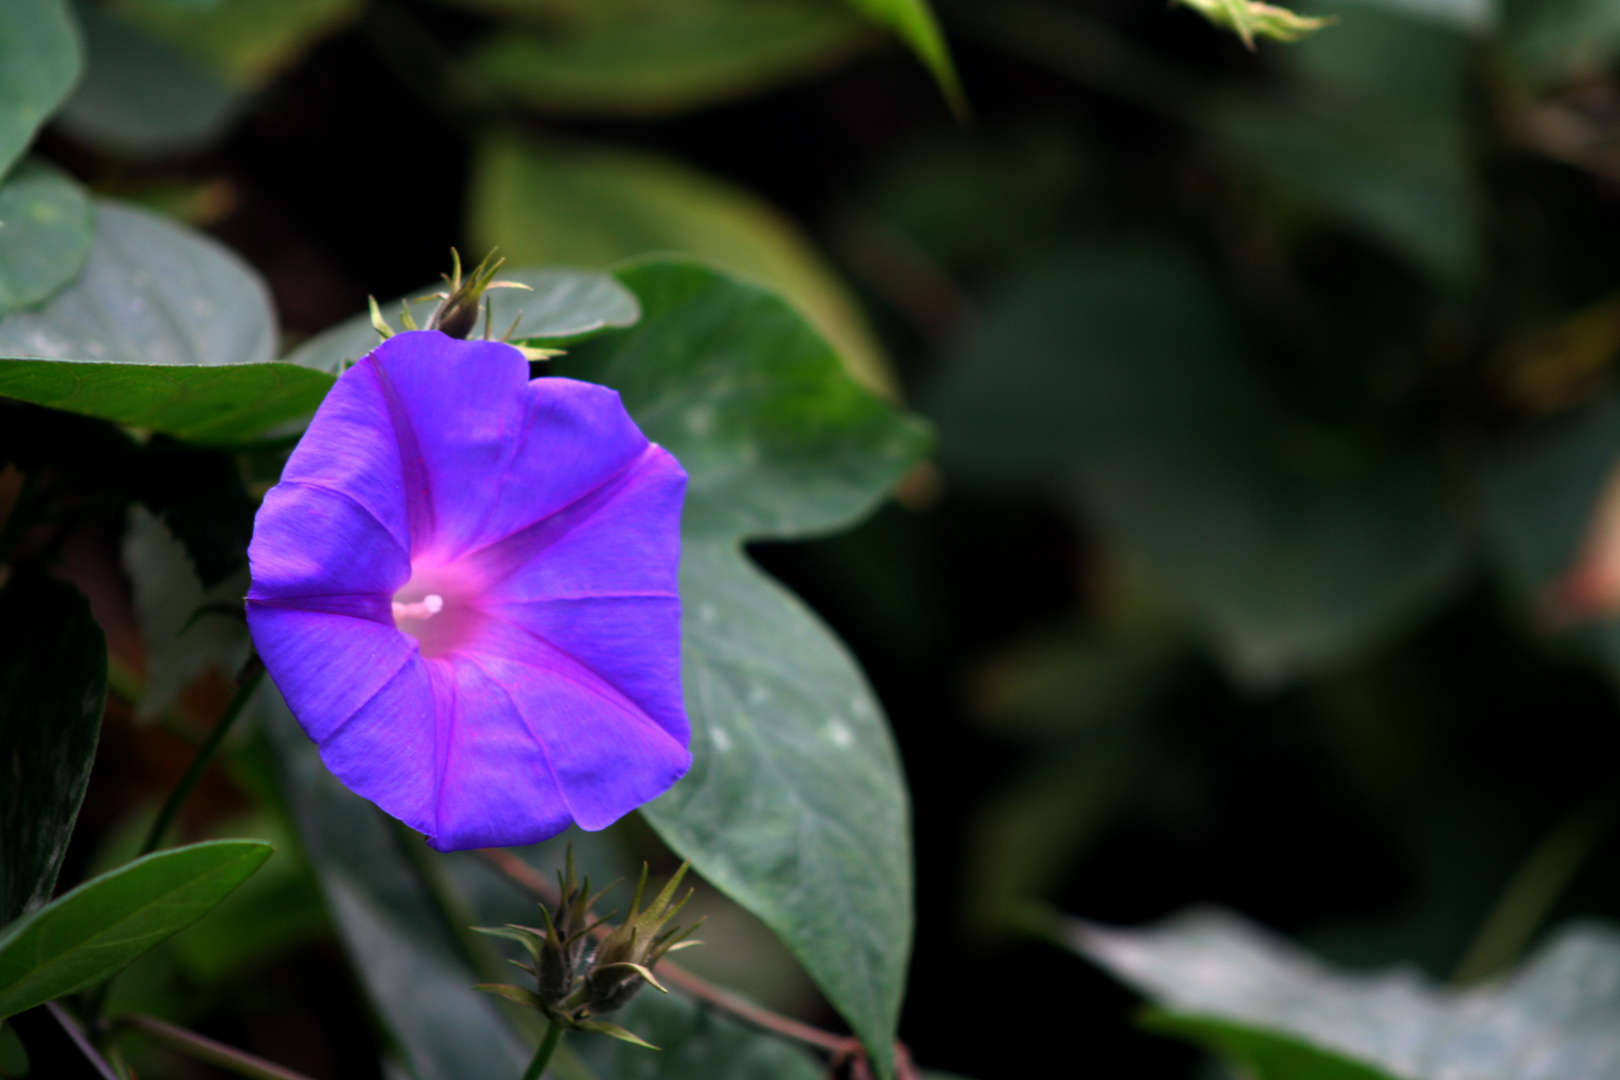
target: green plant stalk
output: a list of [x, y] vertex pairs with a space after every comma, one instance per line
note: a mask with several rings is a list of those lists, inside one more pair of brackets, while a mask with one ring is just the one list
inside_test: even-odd
[[252, 672], [244, 678], [223, 714], [197, 753], [186, 772], [168, 797], [149, 831], [140, 851], [141, 856], [153, 853], [161, 844], [163, 838], [192, 792], [199, 782], [265, 674], [263, 667], [253, 663], [254, 658], [250, 657], [249, 663], [254, 665]]
[[549, 1024], [546, 1033], [531, 1062], [523, 1075], [522, 1080], [539, 1080], [543, 1073], [559, 1043], [564, 1029], [560, 1024], [554, 1022]]

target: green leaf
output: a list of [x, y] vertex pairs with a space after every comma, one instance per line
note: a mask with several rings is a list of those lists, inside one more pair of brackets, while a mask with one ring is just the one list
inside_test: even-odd
[[27, 163], [0, 184], [0, 317], [11, 310], [41, 303], [79, 273], [89, 253], [91, 242], [90, 204], [82, 189], [62, 172], [41, 163]]
[[613, 386], [648, 436], [674, 453], [691, 475], [683, 528], [684, 671], [694, 763], [685, 780], [642, 811], [660, 834], [706, 878], [760, 918], [782, 938], [868, 1047], [882, 1076], [887, 1074], [912, 933], [909, 825], [904, 786], [881, 709], [847, 652], [802, 603], [758, 571], [742, 552], [745, 540], [812, 536], [849, 525], [871, 510], [903, 472], [924, 454], [930, 440], [923, 426], [860, 388], [841, 371], [836, 355], [783, 301], [695, 265], [654, 263], [622, 271], [620, 277], [642, 300], [642, 323], [586, 343], [558, 362], [558, 372]]
[[943, 454], [964, 476], [1069, 490], [1184, 606], [1238, 675], [1264, 684], [1344, 662], [1399, 629], [1455, 586], [1463, 565], [1462, 531], [1450, 512], [1442, 467], [1429, 454], [1386, 435], [1318, 423], [1292, 406], [1263, 378], [1255, 347], [1241, 331], [1221, 291], [1194, 259], [1175, 249], [1143, 246], [1057, 258], [1032, 270], [987, 307], [978, 331], [957, 356], [940, 384], [933, 410], [947, 436]]
[[752, 195], [667, 159], [634, 152], [597, 148], [550, 146], [515, 135], [496, 135], [480, 143], [468, 205], [469, 229], [481, 250], [496, 245], [513, 263], [606, 266], [653, 252], [681, 251], [781, 292], [832, 342], [856, 380], [867, 387], [892, 396], [896, 384], [882, 353], [847, 290], [790, 222]]
[[847, 0], [856, 8], [896, 32], [925, 64], [933, 75], [954, 111], [963, 116], [967, 111], [966, 102], [943, 34], [927, 0]]
[[532, 107], [549, 112], [588, 115], [659, 115], [715, 104], [807, 76], [843, 60], [871, 38], [861, 20], [826, 0], [669, 0], [651, 4], [605, 4], [601, 12], [571, 19], [562, 11], [550, 32], [502, 31], [473, 53], [472, 66], [499, 90]]
[[110, 201], [97, 202], [95, 240], [82, 276], [36, 312], [16, 312], [0, 320], [0, 395], [204, 442], [235, 443], [269, 426], [314, 411], [333, 381], [331, 375], [288, 364], [271, 363], [276, 329], [267, 292], [254, 271], [216, 242], [171, 221]]
[[0, 770], [0, 926], [45, 903], [53, 891], [94, 760], [106, 695], [107, 657], [104, 639], [83, 597], [71, 586], [27, 570], [16, 572], [0, 592], [0, 762], [6, 763]]
[[[496, 336], [511, 334], [509, 340], [541, 345], [570, 343], [609, 328], [633, 325], [640, 316], [636, 298], [613, 278], [600, 272], [551, 268], [502, 268], [497, 278], [529, 285], [532, 291], [498, 288], [487, 293], [491, 311], [490, 326]], [[310, 339], [287, 356], [285, 362], [336, 374], [377, 346], [380, 337], [364, 312]], [[426, 297], [443, 287], [440, 282], [379, 306], [396, 330], [403, 328], [399, 318], [402, 300]], [[413, 307], [419, 325], [432, 309], [432, 302]]]
[[174, 47], [236, 87], [256, 87], [293, 64], [314, 43], [354, 20], [362, 8], [361, 0], [222, 0], [206, 5], [180, 5], [171, 0], [113, 0], [110, 8], [157, 39]]
[[57, 108], [77, 80], [83, 63], [77, 34], [66, 0], [0, 0], [0, 176], [4, 175], [27, 148], [40, 126]]
[[1150, 1014], [1147, 1026], [1186, 1036], [1227, 1054], [1261, 1080], [1448, 1080], [1462, 1076], [1514, 1080], [1556, 1076], [1561, 1080], [1608, 1080], [1620, 1055], [1620, 933], [1604, 924], [1578, 923], [1563, 928], [1507, 979], [1460, 991], [1441, 987], [1408, 966], [1360, 974], [1333, 970], [1300, 949], [1227, 912], [1201, 908], [1144, 930], [1123, 930], [1069, 919], [1062, 932], [1070, 946], [1155, 1002], [1163, 1011]]
[[88, 988], [107, 979], [161, 941], [193, 923], [232, 892], [272, 854], [272, 845], [257, 840], [218, 840], [157, 852], [90, 880], [9, 927], [0, 941], [0, 1018], [9, 1017], [41, 1003]]
[[129, 511], [121, 560], [131, 583], [134, 608], [145, 659], [145, 680], [136, 719], [150, 722], [175, 706], [185, 688], [210, 669], [228, 678], [241, 669], [250, 649], [249, 635], [244, 620], [221, 613], [196, 615], [207, 606], [227, 605], [240, 608], [249, 582], [246, 568], [212, 588], [205, 589], [184, 546], [158, 518], [139, 505]]
[[85, 35], [86, 74], [54, 122], [74, 138], [94, 146], [133, 156], [161, 155], [194, 150], [221, 133], [243, 108], [246, 98], [220, 76], [100, 5], [85, 3], [76, 8]]
[[[1482, 33], [1495, 29], [1500, 21], [1498, 0], [1363, 0], [1410, 16], [1439, 23], [1474, 33]], [[1545, 0], [1535, 0], [1539, 5]]]
[[1520, 72], [1538, 86], [1553, 87], [1577, 81], [1608, 68], [1620, 53], [1620, 7], [1607, 0], [1504, 0], [1501, 38], [1507, 55], [1515, 61]]

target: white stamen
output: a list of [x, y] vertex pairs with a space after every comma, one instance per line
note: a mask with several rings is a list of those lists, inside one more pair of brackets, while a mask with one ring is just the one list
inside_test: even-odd
[[406, 604], [396, 601], [392, 602], [392, 611], [396, 622], [408, 619], [425, 620], [442, 611], [445, 603], [441, 595], [429, 593], [422, 601]]

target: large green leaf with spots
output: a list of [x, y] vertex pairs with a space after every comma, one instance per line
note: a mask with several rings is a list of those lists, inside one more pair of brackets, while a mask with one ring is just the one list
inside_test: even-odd
[[930, 444], [925, 426], [853, 383], [828, 345], [781, 299], [705, 268], [668, 262], [639, 265], [619, 275], [640, 300], [644, 317], [636, 327], [596, 338], [559, 361], [559, 373], [612, 385], [650, 438], [671, 450], [691, 474], [683, 531], [684, 680], [695, 761], [687, 778], [643, 812], [661, 835], [707, 878], [761, 918], [784, 940], [868, 1047], [881, 1073], [887, 1074], [911, 938], [911, 879], [908, 807], [899, 766], [880, 706], [845, 648], [799, 600], [758, 570], [742, 551], [747, 540], [814, 536], [848, 526], [873, 508]]

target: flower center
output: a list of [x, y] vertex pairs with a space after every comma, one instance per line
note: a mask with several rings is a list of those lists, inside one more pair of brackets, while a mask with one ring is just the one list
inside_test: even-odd
[[396, 628], [417, 639], [423, 656], [431, 658], [450, 652], [462, 646], [471, 635], [478, 620], [476, 604], [461, 583], [444, 568], [425, 568], [417, 567], [407, 584], [394, 595], [391, 607]]
[[409, 620], [429, 619], [443, 610], [444, 601], [441, 595], [429, 593], [419, 602], [405, 603], [395, 600], [392, 604], [393, 615], [397, 625]]

